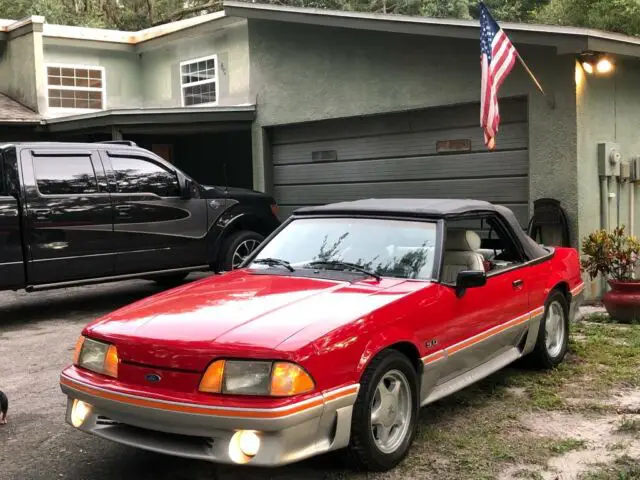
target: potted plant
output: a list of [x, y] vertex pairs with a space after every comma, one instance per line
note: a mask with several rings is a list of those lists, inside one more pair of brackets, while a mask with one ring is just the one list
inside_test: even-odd
[[620, 322], [629, 323], [640, 317], [640, 281], [635, 279], [635, 269], [640, 249], [640, 244], [635, 236], [625, 234], [625, 226], [615, 228], [613, 231], [601, 230], [593, 232], [583, 240], [582, 251], [586, 257], [582, 260], [582, 266], [593, 280], [599, 273], [606, 279], [611, 288], [603, 297], [603, 303], [609, 315]]

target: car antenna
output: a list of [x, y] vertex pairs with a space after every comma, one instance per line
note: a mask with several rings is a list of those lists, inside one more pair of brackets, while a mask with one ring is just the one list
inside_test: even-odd
[[223, 172], [225, 188], [225, 193], [228, 193], [228, 184], [227, 169], [226, 162], [223, 162]]

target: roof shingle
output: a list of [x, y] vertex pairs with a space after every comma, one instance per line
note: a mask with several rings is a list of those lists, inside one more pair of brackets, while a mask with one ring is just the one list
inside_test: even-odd
[[0, 123], [38, 123], [42, 119], [40, 115], [29, 108], [5, 95], [0, 93]]

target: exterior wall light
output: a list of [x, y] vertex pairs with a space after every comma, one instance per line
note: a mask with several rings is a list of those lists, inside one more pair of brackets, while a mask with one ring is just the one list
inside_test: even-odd
[[601, 58], [596, 65], [596, 69], [598, 73], [604, 74], [612, 72], [614, 70], [614, 66], [612, 62], [607, 58]]
[[579, 61], [585, 73], [590, 75], [595, 73], [598, 74], [606, 74], [610, 73], [615, 69], [615, 65], [610, 58], [601, 53], [591, 52], [584, 52], [579, 57]]

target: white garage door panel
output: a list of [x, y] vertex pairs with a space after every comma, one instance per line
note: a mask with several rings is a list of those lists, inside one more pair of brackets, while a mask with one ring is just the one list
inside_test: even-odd
[[410, 179], [421, 180], [449, 179], [478, 177], [477, 165], [482, 165], [481, 175], [485, 177], [518, 176], [528, 176], [528, 152], [523, 150], [515, 152], [477, 153], [473, 154], [401, 158], [344, 162], [335, 163], [329, 168], [323, 163], [302, 164], [281, 166], [275, 166], [274, 173], [280, 186], [331, 183], [341, 183], [357, 181], [364, 182], [379, 182]]
[[[405, 113], [322, 121], [312, 123], [277, 127], [270, 131], [273, 159], [274, 194], [284, 217], [298, 207], [367, 198], [411, 197], [426, 198], [470, 198], [494, 202], [512, 208], [523, 225], [528, 222], [529, 188], [529, 169], [527, 107], [524, 98], [501, 102], [502, 123], [497, 141], [497, 151], [489, 152], [484, 145], [482, 129], [478, 126], [479, 104], [437, 108]], [[471, 150], [452, 153], [436, 153], [438, 141], [465, 140], [471, 142]]]

